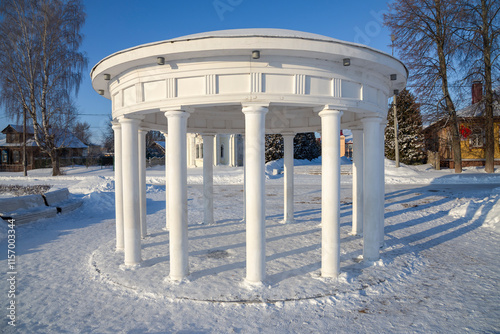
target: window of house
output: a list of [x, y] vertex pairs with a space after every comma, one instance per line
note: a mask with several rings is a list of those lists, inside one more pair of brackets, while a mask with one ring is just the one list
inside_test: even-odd
[[8, 162], [8, 152], [6, 150], [2, 150], [1, 157], [1, 159], [2, 163], [7, 164]]
[[222, 158], [224, 158], [224, 145], [221, 145], [221, 148], [220, 153], [221, 151], [220, 156]]
[[479, 147], [483, 147], [484, 141], [484, 134], [481, 128], [474, 128], [472, 131], [472, 132], [469, 137], [469, 143], [470, 147], [475, 147], [475, 148]]
[[19, 151], [14, 151], [13, 154], [13, 162], [17, 164], [18, 163], [20, 162], [20, 155]]
[[197, 144], [196, 147], [196, 159], [202, 159], [203, 157], [203, 144]]

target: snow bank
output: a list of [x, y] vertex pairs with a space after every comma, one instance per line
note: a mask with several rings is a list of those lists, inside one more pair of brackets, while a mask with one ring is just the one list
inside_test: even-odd
[[385, 183], [390, 184], [489, 184], [500, 183], [500, 175], [499, 171], [492, 174], [485, 173], [483, 168], [473, 167], [465, 168], [461, 174], [455, 174], [453, 170], [448, 169], [436, 170], [429, 165], [421, 165], [409, 166], [401, 163], [399, 168], [395, 168], [395, 162], [391, 160], [385, 159]]
[[497, 232], [498, 233], [500, 233], [500, 186], [499, 188], [495, 188], [493, 192], [491, 197], [492, 197], [491, 201], [492, 205], [491, 208], [488, 213], [483, 224], [483, 226], [484, 226], [493, 230]]
[[464, 218], [471, 221], [476, 220], [482, 221], [482, 226], [491, 229], [500, 234], [500, 188], [495, 188], [488, 197], [481, 199], [466, 200], [460, 199], [455, 199], [456, 205], [449, 211], [448, 215], [455, 218]]

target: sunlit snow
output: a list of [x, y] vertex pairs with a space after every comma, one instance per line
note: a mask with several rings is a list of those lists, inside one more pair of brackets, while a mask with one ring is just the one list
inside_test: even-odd
[[[215, 225], [203, 225], [202, 168], [188, 169], [189, 249], [190, 273], [188, 279], [179, 283], [168, 280], [168, 232], [163, 229], [165, 222], [165, 188], [164, 167], [158, 166], [147, 170], [148, 237], [143, 240], [142, 265], [138, 270], [121, 271], [122, 255], [114, 252], [114, 185], [112, 169], [76, 167], [66, 168], [63, 177], [52, 177], [49, 169], [30, 171], [27, 179], [18, 173], [0, 173], [0, 185], [48, 185], [59, 188], [67, 187], [75, 198], [83, 199], [84, 205], [72, 213], [16, 227], [17, 277], [17, 300], [16, 329], [8, 325], [6, 297], [9, 287], [6, 279], [0, 280], [0, 332], [39, 333], [327, 333], [339, 332], [360, 333], [467, 333], [500, 332], [500, 173], [486, 174], [482, 168], [468, 168], [460, 176], [449, 170], [435, 171], [427, 165], [395, 168], [393, 162], [386, 160], [385, 242], [379, 262], [362, 261], [362, 236], [351, 236], [352, 202], [352, 164], [344, 158], [341, 168], [341, 275], [336, 279], [323, 279], [320, 275], [321, 247], [321, 160], [295, 162], [295, 224], [283, 224], [283, 175], [272, 172], [282, 168], [282, 161], [272, 162], [266, 168], [266, 199], [267, 277], [261, 286], [245, 285], [245, 226], [243, 221], [243, 168], [216, 167], [214, 178]], [[7, 274], [7, 227], [2, 223], [0, 231], [0, 271]]]

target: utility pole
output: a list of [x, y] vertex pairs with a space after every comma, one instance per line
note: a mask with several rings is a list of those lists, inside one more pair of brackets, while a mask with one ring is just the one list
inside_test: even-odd
[[[395, 155], [395, 164], [396, 168], [400, 167], [399, 151], [398, 136], [398, 125], [397, 112], [397, 108], [396, 104], [398, 91], [394, 89], [393, 104], [393, 109], [394, 127]], [[394, 42], [396, 38], [394, 34], [391, 34], [392, 48], [392, 56], [394, 56]]]

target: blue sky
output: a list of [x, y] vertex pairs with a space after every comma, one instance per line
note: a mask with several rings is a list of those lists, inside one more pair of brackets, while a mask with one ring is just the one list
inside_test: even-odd
[[[133, 1], [119, 0], [84, 0], [87, 16], [86, 22], [82, 32], [85, 36], [82, 50], [87, 53], [90, 62], [76, 100], [81, 119], [90, 123], [93, 131], [93, 141], [99, 143], [102, 130], [108, 121], [107, 117], [111, 112], [111, 102], [93, 91], [89, 75], [91, 69], [98, 61], [112, 53], [141, 44], [158, 41], [195, 33], [218, 30], [246, 28], [281, 28], [315, 33], [343, 40], [361, 43], [390, 53], [390, 33], [382, 24], [382, 15], [387, 9], [387, 2], [383, 0], [361, 0], [349, 1], [327, 0], [203, 0], [137, 0]], [[0, 113], [0, 127], [5, 126], [12, 121]]]

